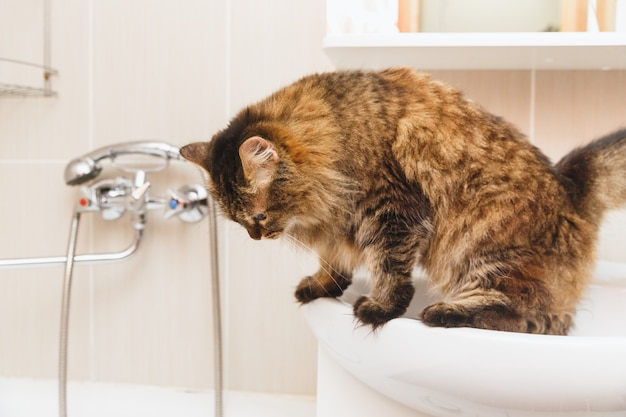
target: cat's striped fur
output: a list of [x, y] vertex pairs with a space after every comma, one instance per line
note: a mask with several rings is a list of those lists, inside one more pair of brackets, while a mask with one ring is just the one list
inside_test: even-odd
[[453, 88], [407, 68], [374, 72], [350, 71], [311, 75], [244, 109], [209, 142], [193, 143], [181, 149], [181, 154], [210, 173], [208, 188], [226, 216], [245, 227], [253, 239], [273, 238], [286, 234], [316, 250], [322, 260], [320, 270], [300, 283], [295, 295], [302, 304], [320, 297], [339, 296], [350, 283], [353, 269], [365, 263], [372, 275], [372, 292], [356, 301], [354, 312], [359, 321], [376, 327], [404, 313], [414, 293], [410, 275], [416, 263], [426, 269], [433, 288], [441, 294], [443, 300], [426, 308], [419, 317], [429, 326], [464, 326], [520, 332], [566, 334], [572, 323], [575, 306], [591, 275], [601, 214], [626, 202], [626, 130], [619, 131], [571, 153], [555, 166], [512, 125], [482, 109]]

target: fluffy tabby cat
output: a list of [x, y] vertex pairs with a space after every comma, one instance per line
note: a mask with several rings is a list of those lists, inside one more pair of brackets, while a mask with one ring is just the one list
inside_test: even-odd
[[575, 150], [554, 165], [512, 125], [492, 115], [448, 85], [434, 81], [427, 75], [404, 68], [374, 72], [350, 71], [319, 74], [306, 77], [243, 110], [209, 142], [194, 143], [181, 148], [181, 154], [210, 173], [208, 188], [226, 216], [244, 226], [253, 240], [287, 235], [318, 251], [321, 269], [300, 282], [294, 295], [303, 304], [320, 297], [337, 297], [351, 282], [353, 270], [363, 262], [371, 272], [372, 290], [354, 304], [354, 314], [360, 321], [375, 328], [404, 313], [414, 293], [411, 274], [416, 262], [427, 272], [432, 286], [445, 300], [426, 307], [419, 317], [426, 325], [452, 327], [466, 326], [517, 332], [567, 334], [577, 303], [591, 275], [599, 226], [605, 211], [626, 204], [626, 130], [618, 131]]

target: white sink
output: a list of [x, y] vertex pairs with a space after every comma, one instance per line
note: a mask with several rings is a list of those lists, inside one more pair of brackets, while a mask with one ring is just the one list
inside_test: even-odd
[[[465, 328], [431, 328], [412, 318], [393, 319], [374, 334], [370, 327], [357, 325], [350, 304], [359, 294], [368, 293], [363, 279], [357, 279], [342, 299], [319, 299], [303, 307], [304, 313], [322, 348], [346, 370], [362, 382], [390, 398], [411, 408], [435, 416], [560, 416], [626, 416], [626, 264], [599, 263], [593, 281], [579, 307], [573, 331], [567, 336], [532, 335]], [[433, 300], [428, 298], [424, 278], [416, 279], [417, 294], [406, 316], [413, 317]]]

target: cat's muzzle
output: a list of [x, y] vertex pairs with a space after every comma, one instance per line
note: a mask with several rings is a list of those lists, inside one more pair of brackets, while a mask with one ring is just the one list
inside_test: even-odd
[[246, 227], [246, 229], [250, 237], [255, 240], [260, 240], [263, 238], [273, 239], [279, 236], [280, 232], [276, 231], [272, 231], [265, 228], [259, 225], [251, 225]]

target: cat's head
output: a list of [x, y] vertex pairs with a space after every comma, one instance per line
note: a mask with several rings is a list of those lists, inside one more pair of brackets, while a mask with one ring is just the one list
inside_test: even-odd
[[303, 192], [298, 185], [297, 177], [287, 154], [265, 135], [244, 133], [241, 138], [233, 136], [227, 131], [218, 134], [209, 142], [197, 142], [185, 146], [179, 151], [183, 157], [204, 169], [209, 175], [208, 190], [220, 206], [222, 212], [229, 218], [245, 227], [250, 237], [256, 240], [263, 238], [276, 238], [288, 229], [299, 209], [294, 197]]

